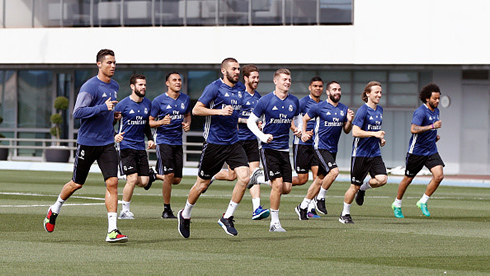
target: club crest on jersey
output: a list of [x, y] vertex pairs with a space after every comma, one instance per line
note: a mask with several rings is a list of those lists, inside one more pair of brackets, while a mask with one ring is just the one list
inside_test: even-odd
[[181, 109], [183, 109], [184, 111], [185, 107], [184, 103], [181, 103]]
[[342, 109], [340, 112], [341, 117], [342, 116], [344, 116], [344, 111]]
[[289, 110], [291, 113], [294, 109], [292, 105], [289, 105]]
[[148, 110], [145, 106], [144, 113], [147, 114], [148, 114]]

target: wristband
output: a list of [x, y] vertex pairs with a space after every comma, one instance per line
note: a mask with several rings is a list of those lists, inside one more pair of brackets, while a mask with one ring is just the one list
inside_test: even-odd
[[434, 124], [432, 122], [432, 129], [434, 129]]

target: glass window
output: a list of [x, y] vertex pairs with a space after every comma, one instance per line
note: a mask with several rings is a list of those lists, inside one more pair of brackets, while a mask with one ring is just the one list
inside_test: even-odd
[[16, 125], [16, 120], [15, 118], [17, 102], [16, 91], [16, 79], [17, 75], [15, 71], [6, 70], [4, 71], [0, 71], [0, 115], [4, 118], [3, 122], [0, 126], [0, 128], [14, 128]]
[[133, 75], [134, 71], [132, 70], [117, 70], [116, 68], [116, 71], [112, 79], [118, 83], [119, 85], [119, 90], [117, 96], [118, 101], [122, 100], [123, 99], [131, 94], [131, 89], [129, 84], [130, 78]]
[[[160, 70], [158, 71], [154, 70], [156, 71], [142, 71], [141, 74], [145, 75], [147, 82], [146, 98], [152, 100], [159, 95], [160, 95], [166, 91], [167, 91], [166, 82], [165, 78], [166, 72]], [[182, 87], [183, 91], [184, 87]]]
[[205, 87], [212, 82], [218, 79], [219, 75], [218, 76], [219, 70], [212, 70], [206, 71], [188, 71], [188, 94], [192, 100], [198, 100], [201, 95]]
[[386, 72], [384, 71], [355, 71], [354, 74], [354, 81], [357, 82], [362, 82], [365, 86], [368, 82], [372, 81], [376, 81], [381, 82], [383, 86], [384, 85], [386, 80]]
[[353, 24], [353, 0], [320, 0], [320, 24]]
[[50, 117], [52, 113], [53, 105], [53, 72], [45, 70], [20, 70], [18, 77], [18, 127], [23, 128], [48, 128], [51, 126]]

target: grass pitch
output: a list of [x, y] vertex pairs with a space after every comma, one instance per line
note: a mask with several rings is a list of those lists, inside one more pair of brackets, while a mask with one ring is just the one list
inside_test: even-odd
[[[351, 211], [355, 225], [343, 225], [337, 221], [342, 208], [343, 195], [350, 184], [336, 181], [328, 192], [326, 200], [329, 214], [319, 219], [299, 221], [294, 209], [305, 195], [309, 184], [293, 187], [291, 194], [281, 197], [280, 220], [287, 233], [268, 233], [269, 220], [251, 221], [252, 204], [248, 191], [234, 215], [238, 236], [228, 236], [217, 223], [229, 202], [234, 182], [216, 181], [200, 199], [193, 210], [190, 239], [182, 239], [177, 230], [177, 220], [164, 220], [160, 218], [162, 210], [161, 186], [157, 181], [149, 191], [136, 187], [131, 206], [136, 220], [118, 220], [118, 226], [122, 233], [129, 236], [129, 242], [124, 244], [109, 244], [105, 242], [107, 219], [103, 196], [105, 191], [101, 174], [91, 174], [84, 187], [65, 203], [57, 220], [54, 233], [45, 232], [42, 225], [47, 209], [56, 199], [64, 183], [71, 178], [71, 173], [56, 172], [2, 171], [0, 179], [0, 274], [5, 275], [232, 275], [477, 275], [490, 275], [490, 189], [441, 186], [428, 204], [432, 217], [425, 218], [415, 204], [426, 188], [421, 185], [413, 185], [408, 189], [403, 202], [404, 219], [396, 219], [390, 207], [396, 194], [397, 185], [390, 184], [367, 192], [364, 207], [353, 204]], [[195, 181], [195, 177], [185, 177], [181, 184], [172, 188], [172, 207], [175, 214], [184, 205], [189, 189]], [[266, 186], [262, 188], [262, 205], [268, 208], [270, 188]], [[120, 199], [125, 182], [120, 181]]]

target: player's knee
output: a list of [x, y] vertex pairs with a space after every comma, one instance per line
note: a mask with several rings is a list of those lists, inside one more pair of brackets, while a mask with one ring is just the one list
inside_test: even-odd
[[387, 182], [388, 177], [385, 175], [377, 177], [376, 178], [379, 184], [377, 185], [381, 186], [385, 185]]
[[334, 168], [330, 170], [329, 174], [331, 174], [335, 179], [339, 174], [339, 170], [338, 168]]
[[182, 178], [178, 177], [179, 178], [173, 178], [172, 184], [175, 185], [177, 185], [181, 183]]
[[444, 180], [444, 175], [442, 174], [437, 174], [439, 175], [434, 175], [433, 177], [435, 182], [439, 183], [442, 182], [443, 178]]

